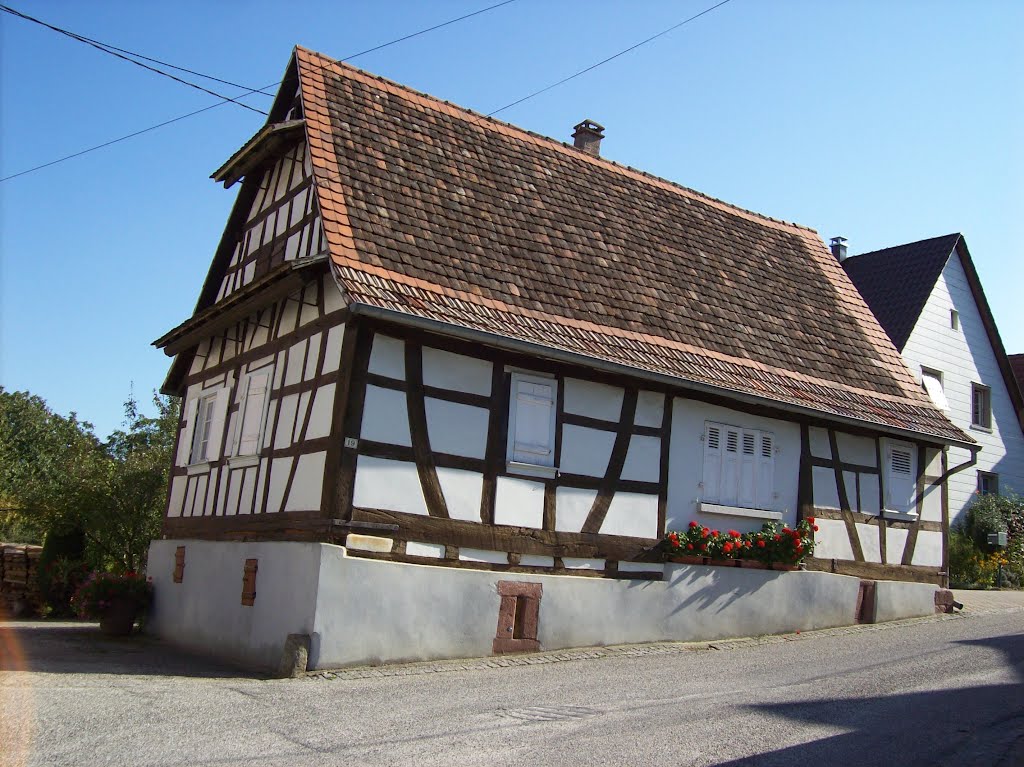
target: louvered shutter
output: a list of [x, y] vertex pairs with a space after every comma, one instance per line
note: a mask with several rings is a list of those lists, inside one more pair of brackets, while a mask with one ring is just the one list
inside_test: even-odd
[[206, 452], [206, 460], [215, 461], [220, 458], [225, 426], [225, 420], [230, 392], [226, 387], [218, 390], [211, 406], [212, 412]]
[[260, 437], [262, 428], [270, 376], [269, 372], [252, 374], [248, 379], [238, 435], [236, 455], [254, 455], [258, 453]]
[[726, 426], [722, 428], [724, 439], [724, 448], [723, 452], [720, 503], [727, 505], [736, 505], [738, 498], [738, 491], [740, 464], [740, 454], [741, 430], [736, 428]]
[[199, 400], [195, 398], [187, 401], [184, 408], [186, 416], [185, 426], [181, 433], [180, 441], [178, 445], [177, 458], [177, 466], [185, 466], [190, 463], [193, 450], [193, 443], [195, 426], [197, 417]]
[[756, 493], [758, 438], [758, 432], [750, 430], [742, 430], [740, 437], [739, 476], [737, 497], [738, 505], [745, 507], [753, 507], [755, 503]]
[[889, 456], [887, 478], [887, 508], [897, 511], [908, 512], [911, 508], [914, 491], [913, 464], [913, 454], [910, 448], [895, 445], [891, 445], [888, 450]]
[[555, 382], [548, 383], [534, 379], [516, 378], [514, 438], [512, 459], [517, 462], [538, 465], [553, 466], [554, 456], [554, 439], [553, 416], [555, 400]]
[[723, 438], [721, 425], [707, 422], [704, 442], [703, 495], [704, 500], [711, 502], [719, 502], [721, 493], [722, 459], [722, 442]]
[[771, 509], [773, 504], [774, 488], [774, 441], [773, 434], [768, 432], [761, 432], [759, 449], [756, 461], [757, 467], [756, 496], [755, 507], [763, 509]]
[[703, 496], [704, 500], [715, 502], [720, 501], [722, 469], [722, 427], [717, 424], [707, 423], [704, 443]]

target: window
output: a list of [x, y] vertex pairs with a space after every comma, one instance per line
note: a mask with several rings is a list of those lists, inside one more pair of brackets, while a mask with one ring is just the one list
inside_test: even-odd
[[204, 464], [219, 459], [229, 392], [227, 388], [223, 387], [202, 392], [198, 397], [188, 400], [186, 404], [186, 423], [179, 450], [179, 463], [186, 465]]
[[538, 473], [545, 474], [554, 474], [555, 408], [558, 382], [554, 379], [513, 372], [511, 381], [509, 431], [507, 458], [511, 468], [513, 464], [523, 467], [542, 467], [547, 470]]
[[959, 320], [959, 314], [957, 310], [951, 308], [950, 313], [950, 323], [951, 329], [955, 330], [959, 330], [960, 321]]
[[914, 451], [913, 446], [902, 443], [888, 443], [886, 450], [885, 481], [885, 509], [911, 515], [916, 510], [915, 499], [915, 488]]
[[944, 393], [942, 373], [937, 371], [926, 368], [922, 368], [922, 385], [935, 405], [940, 409], [945, 410], [949, 410], [949, 403]]
[[234, 456], [254, 456], [259, 453], [263, 431], [270, 378], [270, 367], [248, 374], [243, 386], [244, 393], [240, 408], [236, 432]]
[[193, 464], [206, 461], [210, 452], [210, 441], [216, 406], [217, 396], [215, 392], [199, 399], [196, 413], [191, 454], [189, 463]]
[[972, 407], [971, 426], [986, 429], [991, 429], [991, 388], [977, 383], [972, 383]]
[[986, 495], [998, 495], [999, 491], [999, 474], [981, 471], [978, 471], [978, 476], [977, 489], [979, 494]]
[[703, 500], [711, 503], [748, 508], [771, 509], [774, 495], [774, 438], [771, 432], [745, 429], [718, 423], [706, 422], [704, 440]]

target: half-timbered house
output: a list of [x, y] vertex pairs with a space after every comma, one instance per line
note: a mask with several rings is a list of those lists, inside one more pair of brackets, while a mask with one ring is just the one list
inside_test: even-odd
[[600, 157], [601, 126], [584, 120], [568, 145], [490, 119], [300, 48], [293, 56], [267, 124], [212, 176], [241, 190], [192, 317], [155, 343], [175, 358], [163, 390], [183, 397], [182, 419], [162, 539], [154, 543], [149, 567], [158, 584], [157, 631], [265, 663], [289, 633], [311, 636], [310, 665], [477, 654], [529, 648], [778, 631], [852, 622], [861, 582], [821, 572], [785, 574], [666, 566], [651, 552], [660, 536], [691, 521], [743, 530], [817, 515], [820, 535], [810, 569], [880, 580], [874, 617], [887, 616], [884, 591], [915, 580], [928, 608], [946, 567], [948, 446], [974, 447], [929, 401], [835, 259], [812, 230], [754, 213]]

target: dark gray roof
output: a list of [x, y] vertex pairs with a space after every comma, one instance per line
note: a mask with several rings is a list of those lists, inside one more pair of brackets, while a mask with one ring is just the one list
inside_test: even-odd
[[959, 233], [942, 236], [883, 249], [848, 258], [843, 263], [843, 267], [898, 350], [902, 351], [944, 267], [961, 237]]

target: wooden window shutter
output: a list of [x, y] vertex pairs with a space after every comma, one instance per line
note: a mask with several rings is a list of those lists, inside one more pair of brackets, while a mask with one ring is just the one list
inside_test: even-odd
[[757, 458], [756, 495], [755, 504], [757, 508], [771, 509], [774, 501], [774, 438], [771, 432], [760, 432], [760, 447]]
[[253, 558], [245, 561], [243, 576], [243, 582], [241, 598], [241, 604], [244, 606], [253, 606], [256, 595], [256, 577], [258, 569], [258, 559]]
[[756, 499], [757, 461], [759, 432], [744, 429], [741, 433], [737, 497], [738, 505], [745, 507], [753, 507]]
[[888, 450], [887, 483], [887, 508], [895, 511], [908, 512], [912, 507], [914, 492], [913, 459], [912, 449], [904, 446], [890, 445]]
[[188, 465], [191, 461], [193, 450], [194, 432], [198, 409], [199, 400], [194, 398], [185, 402], [184, 411], [186, 420], [185, 425], [181, 433], [177, 456], [177, 465], [182, 466]]
[[722, 462], [722, 445], [723, 439], [722, 426], [712, 423], [706, 423], [706, 428], [704, 444], [703, 499], [710, 502], [718, 502], [721, 494]]
[[741, 429], [726, 426], [722, 428], [724, 439], [724, 445], [721, 480], [720, 502], [726, 505], [736, 505], [738, 499]]
[[554, 427], [553, 420], [555, 401], [556, 382], [552, 380], [518, 377], [514, 377], [514, 430], [512, 456], [513, 461], [530, 464], [550, 466], [554, 466]]
[[257, 455], [259, 450], [270, 377], [270, 372], [254, 373], [248, 377], [240, 421], [236, 451], [236, 455]]

